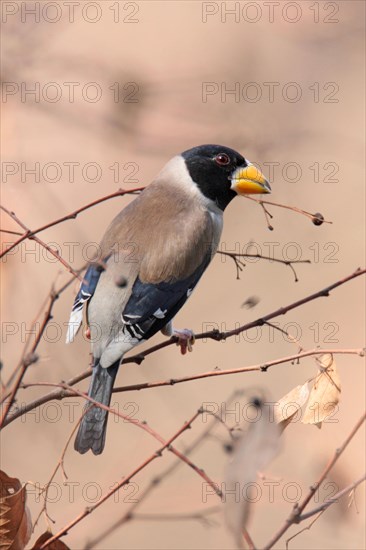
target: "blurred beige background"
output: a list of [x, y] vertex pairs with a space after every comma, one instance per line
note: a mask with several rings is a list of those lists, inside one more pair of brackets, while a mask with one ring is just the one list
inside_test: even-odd
[[[281, 2], [272, 10], [264, 2], [100, 2], [76, 5], [73, 17], [64, 2], [40, 2], [39, 22], [26, 10], [32, 3], [3, 2], [3, 73], [2, 134], [2, 203], [33, 229], [122, 187], [131, 188], [148, 184], [166, 161], [180, 151], [201, 143], [222, 143], [240, 151], [270, 176], [270, 163], [274, 163], [272, 200], [322, 214], [334, 223], [316, 227], [306, 218], [272, 206], [274, 232], [268, 232], [262, 210], [252, 201], [236, 199], [226, 211], [222, 250], [245, 251], [249, 242], [256, 242], [256, 251], [286, 259], [311, 259], [312, 263], [297, 266], [298, 283], [287, 266], [265, 261], [248, 262], [237, 281], [233, 262], [216, 257], [190, 301], [176, 318], [176, 325], [200, 332], [210, 324], [224, 331], [257, 318], [331, 284], [364, 264], [364, 2]], [[293, 503], [284, 497], [288, 483], [298, 483], [302, 496], [364, 411], [365, 381], [363, 360], [353, 355], [336, 358], [342, 384], [342, 398], [333, 422], [320, 429], [296, 423], [285, 431], [282, 452], [265, 474], [277, 482], [274, 503], [269, 502], [269, 489], [260, 482], [262, 496], [254, 508], [248, 529], [259, 548], [268, 541], [289, 514]], [[223, 404], [235, 389], [266, 389], [274, 401], [316, 374], [315, 360], [308, 358], [299, 365], [286, 364], [267, 371], [206, 379], [170, 387], [115, 395], [112, 404], [144, 421], [168, 439], [203, 403]], [[105, 454], [80, 456], [70, 449], [64, 458], [69, 485], [64, 486], [58, 473], [48, 509], [57, 531], [160, 446], [156, 441], [137, 427], [110, 419]], [[3, 381], [7, 380], [19, 359], [27, 331], [52, 285], [61, 286], [69, 275], [33, 242], [26, 242], [1, 264]], [[245, 366], [296, 353], [296, 346], [265, 327], [224, 343], [198, 341], [192, 354], [182, 357], [174, 346], [148, 357], [141, 366], [127, 365], [119, 372], [118, 385], [168, 379], [213, 370]], [[48, 481], [81, 410], [80, 399], [50, 404], [10, 425], [2, 435], [1, 466], [9, 475], [41, 485]], [[334, 291], [329, 298], [315, 301], [275, 321], [300, 336], [303, 347], [359, 348], [364, 344], [364, 283], [361, 277]], [[134, 520], [115, 531], [96, 547], [112, 549], [193, 548], [234, 548], [220, 512], [209, 525], [195, 520]], [[70, 378], [88, 367], [90, 345], [80, 336], [71, 347], [64, 344], [65, 326], [77, 287], [75, 283], [55, 303], [53, 323], [38, 349], [40, 359], [26, 374], [25, 381], [59, 382]], [[346, 499], [326, 512], [316, 524], [289, 543], [292, 549], [365, 549], [363, 488], [359, 489], [349, 510]], [[40, 235], [46, 242], [57, 243], [64, 258], [77, 270], [94, 250], [87, 243], [98, 242], [110, 220], [131, 198], [109, 200]], [[201, 478], [184, 464], [141, 505], [140, 513], [192, 513], [220, 503], [213, 495], [203, 502]], [[117, 500], [111, 499], [69, 532], [64, 543], [77, 550], [128, 511], [128, 491], [121, 491]], [[219, 428], [214, 438], [207, 439], [191, 459], [220, 484], [228, 457], [222, 449], [228, 433]], [[359, 432], [329, 479], [341, 489], [362, 475], [364, 466], [364, 440]], [[137, 495], [175, 458], [166, 454], [134, 479]], [[207, 426], [200, 419], [176, 444], [182, 451]], [[48, 391], [42, 387], [19, 391], [18, 405]], [[35, 493], [28, 498], [33, 520], [42, 506]], [[254, 310], [240, 307], [251, 295], [261, 298]], [[18, 226], [3, 214], [1, 227], [16, 231]], [[39, 98], [24, 94], [25, 87], [39, 87]], [[225, 13], [225, 7], [239, 6], [235, 16]], [[39, 163], [39, 179], [27, 172]], [[70, 178], [69, 163], [76, 163], [74, 177]], [[1, 233], [4, 247], [13, 236]], [[46, 529], [42, 518], [36, 536]], [[160, 334], [150, 344], [164, 340]], [[286, 548], [283, 538], [276, 548]], [[224, 93], [235, 88], [237, 96]], [[93, 103], [94, 92], [102, 96]], [[73, 86], [74, 102], [68, 94]]]

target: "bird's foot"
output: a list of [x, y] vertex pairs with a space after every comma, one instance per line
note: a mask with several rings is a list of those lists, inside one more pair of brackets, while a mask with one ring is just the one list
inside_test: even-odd
[[187, 351], [192, 352], [193, 350], [192, 346], [194, 345], [195, 341], [195, 336], [192, 330], [188, 329], [173, 329], [173, 336], [178, 338], [177, 344], [180, 348], [181, 352], [183, 355], [187, 353]]

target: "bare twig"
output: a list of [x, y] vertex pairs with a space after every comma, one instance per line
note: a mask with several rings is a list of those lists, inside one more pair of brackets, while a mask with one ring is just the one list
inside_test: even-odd
[[338, 460], [366, 419], [366, 413], [364, 413], [358, 421], [352, 430], [349, 435], [340, 447], [336, 449], [333, 458], [329, 462], [322, 473], [318, 480], [310, 489], [308, 495], [304, 499], [302, 503], [297, 507], [297, 515], [300, 516], [305, 508], [319, 488], [327, 476], [330, 471]]
[[[126, 190], [122, 189], [91, 202], [60, 218], [33, 230], [28, 229], [16, 216], [9, 212], [5, 207], [0, 207], [13, 218], [25, 231], [19, 238], [0, 254], [0, 258], [4, 256], [26, 239], [33, 239], [36, 234], [49, 228], [71, 219], [75, 219], [80, 213], [94, 206], [110, 199], [128, 194], [135, 194], [141, 192], [145, 187], [140, 187], [130, 190]], [[264, 205], [267, 204], [291, 210], [307, 217], [314, 221], [315, 215], [299, 208], [270, 201], [259, 199], [246, 195], [245, 198], [255, 201], [261, 205], [266, 215], [272, 217], [270, 213], [265, 209]], [[17, 234], [17, 232], [2, 230], [5, 232]], [[329, 221], [321, 220], [325, 223], [333, 223]]]
[[301, 522], [319, 513], [320, 512], [325, 511], [328, 507], [336, 502], [345, 495], [349, 493], [366, 480], [366, 474], [365, 474], [357, 480], [338, 492], [331, 498], [312, 510], [299, 516], [297, 519], [298, 522]]
[[[63, 388], [88, 401], [95, 406], [123, 419], [124, 420], [142, 429], [156, 439], [161, 443], [165, 443], [164, 439], [153, 429], [149, 425], [146, 421], [142, 422], [128, 415], [122, 413], [95, 400], [85, 393], [64, 384], [60, 384]], [[176, 449], [170, 444], [168, 450], [174, 454], [187, 464], [194, 470], [212, 487], [214, 491], [221, 495], [217, 485], [213, 483], [203, 470], [199, 468], [193, 463], [182, 453]], [[195, 415], [194, 420], [204, 412], [203, 409], [199, 409]], [[187, 429], [191, 426], [188, 426], [184, 429]], [[189, 424], [194, 421], [192, 420]]]
[[298, 282], [297, 274], [292, 264], [296, 264], [305, 263], [310, 264], [312, 260], [293, 260], [291, 261], [260, 254], [248, 253], [238, 253], [218, 250], [217, 253], [221, 255], [230, 257], [234, 262], [236, 267], [237, 273], [237, 279], [240, 279], [239, 275], [245, 265], [241, 258], [254, 258], [266, 260], [277, 263], [280, 263], [289, 267], [292, 271], [294, 275], [295, 282]]
[[0, 232], [10, 234], [21, 236], [24, 235], [20, 232], [14, 231], [2, 229], [0, 229]]
[[[296, 213], [298, 213], [307, 217], [313, 221], [319, 219], [316, 214], [313, 214], [307, 211], [300, 209], [300, 208], [271, 201], [256, 198], [249, 195], [245, 195], [245, 198], [251, 200], [260, 204], [266, 216], [268, 226], [270, 229], [274, 229], [269, 223], [267, 216], [271, 218], [273, 217], [267, 210], [264, 205], [269, 205], [290, 210]], [[322, 219], [322, 223], [332, 224], [332, 222]]]
[[[236, 329], [222, 333], [221, 339], [227, 338], [238, 334], [251, 328], [262, 325], [266, 322], [278, 316], [283, 315], [296, 308], [321, 297], [328, 297], [331, 291], [351, 280], [366, 273], [366, 269], [361, 269], [359, 268], [350, 275], [315, 293], [307, 296], [306, 297], [287, 306], [281, 308], [259, 319]], [[202, 334], [201, 337], [205, 337]]]
[[49, 299], [49, 304], [45, 313], [43, 321], [30, 351], [22, 360], [20, 369], [12, 390], [11, 390], [9, 398], [5, 403], [3, 412], [0, 421], [0, 428], [2, 428], [11, 407], [14, 402], [15, 396], [18, 390], [26, 371], [31, 364], [35, 363], [38, 359], [35, 352], [41, 339], [48, 322], [51, 318], [51, 311], [54, 303], [58, 297], [58, 295], [51, 292]]
[[259, 202], [260, 205], [264, 214], [268, 229], [272, 232], [274, 228], [270, 222], [270, 218], [271, 220], [273, 217], [265, 206], [263, 202]]
[[154, 387], [169, 386], [199, 379], [220, 376], [225, 376], [231, 374], [237, 374], [245, 372], [250, 372], [257, 371], [266, 372], [270, 367], [284, 363], [293, 362], [305, 357], [316, 355], [320, 355], [328, 353], [333, 354], [347, 354], [364, 356], [364, 349], [316, 349], [304, 351], [300, 353], [285, 357], [280, 358], [262, 363], [249, 366], [232, 369], [218, 370], [209, 371], [195, 375], [148, 383], [144, 383], [121, 387], [117, 387], [113, 389], [114, 393], [136, 390], [140, 390]]
[[[123, 516], [106, 529], [100, 533], [93, 539], [87, 541], [86, 549], [94, 548], [97, 545], [114, 531], [136, 517], [135, 510], [139, 508], [149, 495], [159, 487], [161, 482], [171, 475], [183, 463], [180, 459], [178, 459], [157, 476], [153, 478], [143, 492], [139, 494], [139, 499], [130, 506]], [[218, 424], [225, 424], [221, 418], [215, 415], [212, 415], [212, 420], [207, 427], [184, 451], [186, 458], [203, 443]], [[235, 391], [228, 400], [229, 404], [238, 397], [243, 395], [244, 391]]]
[[[266, 372], [270, 367], [284, 363], [297, 361], [302, 358], [315, 355], [321, 355], [326, 353], [337, 354], [347, 354], [364, 356], [364, 349], [316, 349], [305, 351], [301, 353], [250, 366], [231, 369], [219, 370], [215, 370], [190, 376], [147, 383], [143, 383], [120, 387], [115, 387], [112, 393], [117, 393], [142, 390], [165, 386], [170, 386], [199, 379], [240, 373], [257, 371]], [[71, 384], [59, 383], [37, 382], [34, 383], [22, 384], [21, 388], [24, 389], [31, 387], [48, 387], [61, 388], [41, 397], [26, 405], [14, 413], [4, 422], [4, 427], [13, 421], [34, 409], [52, 400], [59, 400], [77, 395], [85, 398], [85, 394], [83, 394], [74, 389]], [[74, 384], [91, 374], [91, 369], [72, 379]]]
[[[52, 318], [52, 310], [55, 302], [66, 289], [75, 281], [75, 277], [71, 277], [67, 282], [58, 289], [54, 291], [54, 285], [53, 283], [49, 293], [35, 318], [32, 322], [31, 328], [28, 332], [28, 337], [22, 353], [22, 357], [18, 366], [14, 369], [9, 378], [6, 384], [6, 387], [9, 387], [22, 364], [22, 361], [26, 354], [33, 333], [33, 329], [37, 326], [37, 322], [45, 307], [48, 301], [52, 300], [51, 308], [46, 325]], [[35, 342], [35, 346], [33, 349], [33, 353], [37, 348], [40, 343], [41, 338], [40, 338]], [[9, 394], [1, 399], [1, 402], [8, 398]], [[80, 273], [83, 271], [83, 268], [77, 271]]]
[[326, 501], [321, 505], [305, 514], [301, 515], [298, 519], [297, 524], [311, 517], [316, 516], [307, 526], [297, 532], [292, 536], [286, 540], [286, 549], [289, 549], [289, 542], [305, 531], [310, 529], [325, 511], [328, 507], [338, 501], [342, 497], [346, 494], [351, 492], [366, 479], [366, 473], [360, 479], [347, 486], [347, 487], [340, 491], [330, 499]]
[[292, 343], [297, 344], [299, 353], [305, 349], [301, 344], [300, 340], [292, 335], [292, 334], [278, 326], [272, 323], [268, 322], [264, 323], [269, 326], [278, 331], [287, 337]]
[[[18, 390], [27, 369], [30, 365], [38, 360], [36, 353], [35, 353], [48, 323], [52, 318], [52, 311], [54, 304], [59, 297], [61, 293], [65, 291], [74, 280], [73, 276], [61, 287], [56, 291], [52, 287], [47, 299], [49, 301], [48, 306], [45, 312], [43, 321], [39, 329], [34, 342], [29, 353], [27, 352], [30, 339], [30, 335], [33, 331], [29, 331], [29, 338], [25, 345], [20, 363], [13, 372], [8, 381], [5, 387], [9, 387], [16, 373], [19, 372], [12, 390], [5, 394], [1, 401], [2, 402], [8, 400], [5, 406], [0, 422], [0, 430], [6, 423], [6, 419], [10, 409], [15, 400], [15, 396]], [[31, 324], [35, 327], [36, 320]], [[38, 314], [36, 318], [37, 319], [40, 314]]]
[[[82, 281], [82, 279], [78, 273], [73, 269], [69, 263], [64, 260], [57, 250], [55, 250], [48, 245], [43, 241], [34, 235], [30, 229], [25, 226], [23, 222], [21, 222], [14, 212], [7, 210], [4, 206], [0, 205], [0, 208], [5, 212], [25, 230], [25, 233], [16, 242], [17, 244], [22, 241], [26, 239], [33, 240], [43, 247], [49, 252], [76, 278]], [[2, 257], [15, 247], [15, 244], [13, 244], [0, 254], [0, 258]]]
[[[264, 548], [264, 550], [270, 550], [282, 537], [292, 524], [301, 522], [302, 513], [305, 508], [318, 490], [330, 471], [338, 460], [366, 419], [366, 413], [364, 413], [341, 446], [335, 451], [334, 455], [327, 465], [317, 481], [311, 486], [308, 493], [300, 504], [296, 504], [291, 513], [284, 523], [267, 544]], [[310, 516], [307, 516], [302, 518], [304, 519]]]
[[56, 475], [58, 470], [61, 469], [62, 475], [64, 479], [65, 484], [67, 477], [64, 467], [64, 460], [66, 452], [73, 437], [80, 424], [83, 417], [87, 411], [85, 411], [80, 418], [76, 424], [73, 428], [70, 435], [67, 440], [57, 464], [53, 471], [49, 480], [43, 488], [42, 490], [43, 498], [43, 504], [38, 516], [35, 521], [33, 525], [33, 532], [42, 514], [44, 514], [46, 518], [49, 529], [50, 527], [49, 522], [56, 523], [52, 519], [48, 513], [47, 508], [47, 499], [50, 486]]
[[0, 258], [7, 254], [22, 242], [27, 239], [33, 239], [36, 234], [49, 228], [71, 219], [75, 219], [80, 213], [98, 204], [113, 198], [129, 194], [134, 194], [142, 191], [145, 187], [140, 187], [130, 190], [118, 189], [118, 191], [91, 202], [84, 206], [83, 206], [67, 215], [33, 230], [28, 229], [13, 213], [11, 213], [5, 208], [1, 206], [1, 208], [13, 218], [25, 231], [25, 233], [0, 254]]
[[189, 429], [191, 425], [200, 415], [202, 411], [200, 410], [193, 415], [189, 421], [185, 422], [181, 428], [168, 440], [164, 442], [160, 448], [146, 459], [127, 476], [123, 477], [117, 485], [103, 496], [93, 505], [88, 507], [54, 535], [45, 542], [39, 549], [42, 550], [48, 547], [53, 542], [70, 531], [71, 527], [72, 528], [112, 496], [117, 491], [126, 484], [148, 465], [161, 455], [167, 448], [171, 450], [170, 448], [174, 440], [178, 438], [182, 433]]
[[[209, 507], [207, 510], [200, 510], [195, 512], [179, 513], [165, 513], [167, 514], [159, 513], [142, 513], [134, 514], [133, 518], [137, 520], [160, 521], [175, 521], [184, 520], [182, 521], [191, 520], [196, 520], [200, 521], [205, 520], [206, 516], [217, 513], [221, 511], [221, 507], [219, 506]], [[88, 548], [92, 548], [89, 545]]]
[[286, 550], [288, 550], [290, 541], [297, 537], [298, 536], [302, 533], [306, 531], [311, 529], [311, 528], [321, 516], [324, 512], [325, 511], [321, 511], [318, 515], [318, 516], [314, 518], [312, 522], [310, 522], [310, 524], [305, 527], [297, 532], [292, 536], [286, 540]]

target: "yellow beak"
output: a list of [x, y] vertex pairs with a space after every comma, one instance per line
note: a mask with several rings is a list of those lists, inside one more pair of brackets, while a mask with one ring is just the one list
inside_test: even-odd
[[271, 188], [268, 182], [260, 170], [252, 164], [249, 164], [246, 168], [241, 167], [237, 168], [233, 174], [231, 180], [232, 184], [231, 187], [237, 194], [241, 195], [252, 194], [271, 193]]

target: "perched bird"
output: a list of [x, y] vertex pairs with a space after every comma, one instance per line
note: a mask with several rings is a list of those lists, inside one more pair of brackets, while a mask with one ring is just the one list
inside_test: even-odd
[[[193, 333], [187, 330], [174, 330], [171, 321], [189, 297], [217, 250], [223, 226], [223, 211], [236, 195], [271, 192], [269, 184], [261, 172], [239, 153], [225, 146], [213, 145], [201, 145], [188, 150], [172, 158], [163, 168], [152, 183], [133, 201], [118, 214], [108, 228], [101, 242], [98, 260], [89, 265], [72, 309], [66, 342], [72, 342], [82, 322], [83, 306], [87, 305], [87, 321], [90, 332], [93, 359], [92, 374], [88, 395], [99, 403], [109, 406], [114, 382], [120, 363], [126, 352], [150, 338], [160, 330], [166, 335], [177, 335], [183, 350]], [[104, 449], [108, 412], [88, 402], [73, 447], [82, 454], [91, 449], [94, 454], [100, 454]]]

